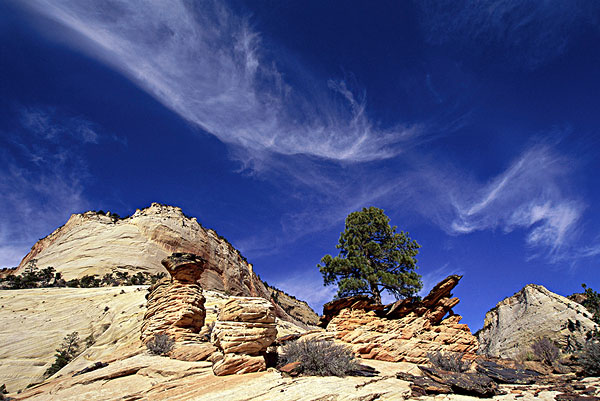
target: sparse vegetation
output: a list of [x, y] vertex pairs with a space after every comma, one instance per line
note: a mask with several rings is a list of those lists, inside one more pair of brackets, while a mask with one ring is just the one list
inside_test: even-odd
[[79, 350], [80, 348], [78, 332], [75, 331], [65, 336], [62, 343], [60, 347], [56, 349], [55, 360], [53, 364], [46, 370], [45, 375], [47, 377], [51, 376], [57, 372], [65, 366], [79, 354]]
[[544, 363], [551, 366], [557, 361], [560, 355], [560, 351], [556, 344], [552, 341], [546, 337], [542, 337], [532, 344], [532, 349], [535, 356]]
[[299, 372], [306, 375], [327, 376], [345, 376], [356, 370], [358, 365], [351, 351], [346, 347], [335, 343], [331, 341], [315, 340], [304, 340], [300, 339], [287, 344], [283, 348], [283, 352], [279, 359], [281, 366], [294, 362], [300, 362]]
[[592, 289], [586, 286], [586, 284], [581, 284], [584, 290], [584, 294], [586, 298], [581, 304], [592, 313], [594, 322], [600, 325], [600, 294]]
[[145, 345], [150, 353], [156, 355], [167, 355], [171, 351], [174, 346], [174, 342], [171, 337], [166, 334], [162, 333], [158, 334], [158, 333]]
[[447, 371], [456, 372], [461, 373], [467, 371], [471, 367], [471, 362], [465, 359], [463, 353], [453, 353], [449, 352], [445, 353], [438, 352], [432, 353], [428, 353], [427, 355], [431, 364], [435, 367]]
[[145, 272], [139, 272], [132, 276], [127, 272], [106, 273], [101, 279], [94, 275], [86, 275], [78, 279], [64, 280], [61, 273], [55, 271], [53, 267], [49, 266], [43, 269], [37, 268], [37, 259], [32, 259], [21, 275], [9, 275], [4, 278], [0, 278], [0, 289], [21, 289], [36, 288], [59, 287], [84, 288], [94, 288], [104, 286], [150, 285], [165, 277], [165, 273], [161, 272], [156, 274], [152, 274]]
[[0, 289], [24, 289], [44, 287], [64, 287], [65, 283], [62, 277], [61, 273], [55, 273], [54, 267], [50, 266], [40, 270], [37, 266], [37, 259], [31, 259], [21, 274], [17, 275], [11, 274], [3, 278], [0, 278]]
[[586, 343], [580, 352], [578, 356], [578, 361], [584, 369], [585, 374], [589, 376], [600, 376], [600, 332], [596, 330], [591, 336]]

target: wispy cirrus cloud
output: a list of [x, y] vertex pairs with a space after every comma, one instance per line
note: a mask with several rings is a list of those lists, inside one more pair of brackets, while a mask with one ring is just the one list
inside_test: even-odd
[[[247, 20], [232, 13], [224, 4], [214, 1], [194, 3], [113, 0], [109, 1], [33, 0], [26, 5], [68, 29], [70, 42], [121, 71], [139, 86], [182, 117], [230, 145], [231, 153], [248, 170], [266, 176], [282, 174], [291, 182], [286, 190], [303, 198], [306, 205], [283, 216], [282, 225], [291, 239], [340, 222], [348, 212], [376, 202], [394, 209], [417, 210], [451, 234], [457, 235], [498, 228], [507, 232], [523, 230], [534, 255], [545, 254], [555, 261], [577, 231], [585, 206], [581, 199], [570, 195], [568, 181], [569, 161], [547, 145], [532, 146], [504, 170], [486, 182], [475, 179], [458, 166], [443, 166], [433, 157], [427, 165], [419, 161], [420, 154], [387, 170], [368, 163], [395, 157], [431, 136], [422, 126], [399, 123], [392, 127], [383, 127], [368, 117], [365, 93], [352, 87], [347, 80], [321, 79], [302, 69], [291, 80], [283, 71], [285, 66], [269, 52], [260, 35]], [[506, 43], [508, 53], [522, 54], [533, 67], [562, 53], [571, 38], [560, 33], [582, 21], [588, 24], [593, 14], [580, 2], [557, 5], [506, 0], [501, 2], [424, 3], [421, 7], [425, 21], [431, 21], [430, 41], [465, 40], [470, 43]], [[261, 244], [246, 242], [247, 247], [255, 249]]]
[[65, 222], [72, 212], [85, 210], [89, 204], [84, 195], [84, 182], [88, 174], [86, 162], [78, 155], [83, 146], [99, 143], [106, 135], [102, 136], [95, 125], [82, 117], [65, 115], [52, 108], [42, 107], [20, 107], [16, 112], [18, 128], [0, 134], [0, 162], [3, 167], [0, 171], [0, 259], [0, 266], [15, 266], [40, 237], [48, 234]]
[[[564, 53], [582, 30], [588, 28], [596, 29], [600, 20], [600, 4], [592, 1], [572, 1], [560, 2], [545, 0], [536, 1], [518, 0], [483, 0], [477, 1], [467, 0], [415, 1], [422, 18], [421, 23], [430, 42], [438, 44], [451, 43], [499, 59], [503, 65], [510, 65], [534, 69]], [[486, 54], [492, 46], [496, 54]]]
[[479, 182], [472, 177], [459, 170], [447, 167], [442, 169], [425, 166], [413, 175], [413, 179], [425, 182], [425, 190], [416, 197], [433, 196], [439, 201], [423, 203], [420, 212], [431, 218], [450, 234], [458, 235], [491, 229], [501, 229], [506, 233], [524, 229], [526, 242], [530, 247], [533, 256], [542, 256], [552, 261], [558, 261], [567, 250], [571, 251], [578, 233], [580, 220], [586, 207], [585, 202], [578, 196], [569, 183], [573, 173], [575, 163], [572, 158], [560, 154], [548, 144], [536, 144], [527, 149], [504, 170], [485, 183]]
[[279, 70], [276, 61], [262, 48], [261, 37], [244, 18], [236, 16], [220, 1], [206, 1], [191, 3], [180, 1], [162, 2], [137, 0], [89, 1], [63, 0], [55, 1], [35, 0], [27, 3], [37, 11], [76, 32], [80, 36], [72, 41], [89, 53], [117, 68], [166, 106], [224, 142], [252, 151], [247, 156], [257, 158], [266, 151], [286, 155], [305, 154], [328, 159], [348, 161], [368, 161], [393, 157], [403, 150], [404, 146], [423, 133], [420, 127], [400, 124], [390, 128], [381, 128], [367, 116], [365, 96], [356, 96], [344, 80], [323, 81], [305, 71], [294, 77], [295, 85], [290, 84]]

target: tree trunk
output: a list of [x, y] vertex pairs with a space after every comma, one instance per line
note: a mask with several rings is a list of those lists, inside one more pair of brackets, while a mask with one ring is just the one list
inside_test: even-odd
[[371, 292], [372, 292], [374, 301], [378, 304], [382, 304], [381, 296], [380, 291], [377, 284], [371, 283], [370, 282]]

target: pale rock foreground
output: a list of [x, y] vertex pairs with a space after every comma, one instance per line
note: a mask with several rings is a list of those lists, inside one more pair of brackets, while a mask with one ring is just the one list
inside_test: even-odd
[[[95, 343], [78, 357], [54, 376], [59, 377], [73, 371], [82, 369], [98, 361], [109, 362], [126, 356], [132, 353], [145, 352], [140, 340], [140, 331], [145, 310], [147, 286], [129, 286], [123, 287], [80, 288], [46, 288], [22, 290], [0, 290], [0, 370], [0, 383], [6, 384], [9, 393], [23, 389], [29, 384], [41, 382], [45, 371], [53, 363], [55, 350], [60, 344], [66, 334], [77, 331], [82, 342], [94, 331]], [[228, 299], [227, 295], [213, 291], [204, 291], [206, 315], [205, 322], [209, 324], [216, 321], [218, 312]], [[279, 335], [301, 333], [303, 329], [291, 323], [277, 319], [277, 328]]]
[[[285, 377], [275, 370], [241, 375], [213, 376], [210, 362], [186, 362], [145, 354], [140, 354], [111, 363], [106, 367], [76, 376], [68, 374], [27, 390], [20, 394], [10, 394], [17, 400], [53, 401], [140, 400], [263, 401], [346, 401], [401, 400], [412, 399], [410, 383], [396, 378], [396, 373], [400, 371], [419, 375], [417, 365], [370, 360], [361, 362], [376, 369], [378, 373], [373, 377]], [[545, 386], [529, 385], [525, 386], [501, 385], [505, 393], [489, 399], [499, 401], [552, 401], [560, 393]], [[477, 401], [481, 398], [450, 394], [444, 395], [418, 397], [422, 401]], [[599, 386], [600, 378], [585, 379], [585, 384]]]
[[533, 343], [542, 337], [546, 337], [555, 342], [564, 350], [572, 352], [585, 343], [587, 334], [597, 326], [592, 320], [592, 314], [583, 306], [562, 296], [554, 293], [539, 285], [529, 284], [514, 295], [499, 302], [496, 307], [487, 312], [483, 328], [476, 335], [480, 343], [480, 352], [487, 355], [498, 356], [505, 358], [516, 358], [522, 353], [529, 351]]

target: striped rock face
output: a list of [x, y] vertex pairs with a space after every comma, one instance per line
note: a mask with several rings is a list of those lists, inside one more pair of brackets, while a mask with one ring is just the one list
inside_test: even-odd
[[210, 358], [213, 362], [213, 371], [217, 376], [239, 373], [245, 373], [261, 371], [266, 369], [266, 363], [264, 356], [267, 349], [275, 340], [277, 336], [277, 329], [273, 307], [269, 302], [261, 298], [241, 297], [231, 297], [221, 309], [218, 320], [213, 328], [211, 340], [219, 350]]
[[204, 306], [205, 300], [202, 289], [197, 283], [206, 265], [206, 261], [196, 255], [188, 253], [175, 253], [162, 261], [162, 263], [172, 277], [163, 279], [151, 287], [148, 297], [147, 308], [141, 330], [141, 339], [143, 343], [147, 343], [157, 334], [167, 334], [176, 342], [189, 341], [201, 341], [200, 332], [205, 323], [206, 311]]
[[531, 345], [541, 338], [545, 337], [556, 343], [559, 347], [567, 352], [573, 352], [585, 343], [588, 333], [598, 328], [592, 319], [592, 314], [583, 306], [569, 299], [554, 293], [539, 285], [529, 284], [514, 295], [506, 298], [497, 304], [495, 308], [487, 312], [483, 328], [476, 334], [481, 344], [480, 352], [492, 356], [497, 356], [507, 358], [515, 358], [531, 351]]
[[[369, 304], [364, 298], [358, 298], [352, 303], [351, 299], [334, 301], [325, 307], [332, 317], [327, 326], [327, 331], [333, 333], [336, 339], [351, 345], [355, 353], [363, 358], [394, 362], [426, 363], [429, 359], [428, 353], [440, 352], [465, 353], [467, 358], [474, 359], [479, 344], [466, 324], [460, 324], [461, 316], [453, 314], [452, 308], [459, 302], [459, 298], [452, 298], [451, 291], [458, 283], [461, 277], [452, 275], [441, 282], [421, 301], [413, 300], [403, 300], [386, 306]], [[335, 303], [339, 303], [343, 309], [336, 308]]]

